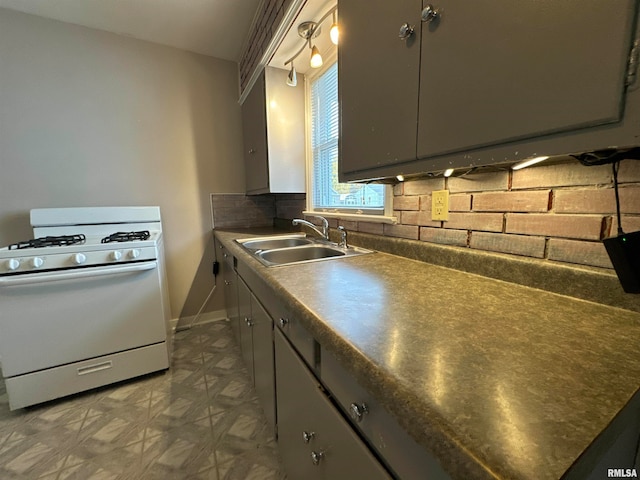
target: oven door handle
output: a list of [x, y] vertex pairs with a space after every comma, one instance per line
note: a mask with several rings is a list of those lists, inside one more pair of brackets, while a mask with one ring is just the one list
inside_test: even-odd
[[148, 262], [131, 264], [120, 266], [113, 266], [98, 268], [77, 269], [72, 271], [39, 273], [5, 277], [0, 277], [0, 287], [4, 287], [47, 283], [68, 280], [75, 280], [85, 278], [122, 274], [141, 272], [151, 270], [157, 268], [157, 261], [150, 261]]

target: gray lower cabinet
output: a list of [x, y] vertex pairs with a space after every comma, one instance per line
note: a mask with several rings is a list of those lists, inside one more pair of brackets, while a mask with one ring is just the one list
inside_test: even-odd
[[242, 279], [238, 277], [237, 287], [238, 294], [240, 337], [240, 343], [242, 355], [265, 413], [269, 425], [274, 429], [276, 425], [274, 359], [273, 334], [273, 321]]
[[[342, 36], [338, 48], [341, 125], [339, 161], [341, 180], [363, 180], [400, 174], [441, 171], [445, 169], [502, 163], [540, 155], [557, 155], [638, 144], [637, 126], [640, 121], [640, 90], [638, 86], [638, 0], [617, 0], [610, 2], [575, 0], [556, 2], [549, 0], [481, 0], [470, 2], [435, 0], [429, 5], [420, 0], [338, 0]], [[589, 32], [575, 35], [569, 32]]]
[[280, 331], [275, 329], [276, 381], [278, 396], [277, 408], [278, 420], [278, 441], [282, 458], [289, 478], [310, 480], [314, 479], [347, 480], [359, 479], [378, 480], [391, 478], [384, 468], [332, 404], [322, 386], [311, 373]]
[[[314, 479], [348, 480], [364, 478], [373, 480], [395, 478], [422, 479], [422, 473], [429, 472], [429, 478], [436, 480], [449, 479], [440, 470], [437, 461], [424, 452], [371, 396], [357, 386], [328, 352], [324, 351], [286, 304], [276, 296], [271, 287], [243, 262], [237, 261], [234, 289], [241, 351], [270, 424], [277, 423], [277, 435], [279, 448], [289, 479]], [[348, 420], [349, 404], [352, 400], [367, 403], [371, 408], [366, 420], [361, 424]]]
[[238, 290], [238, 304], [241, 352], [250, 377], [254, 382], [253, 355], [253, 341], [252, 326], [253, 324], [251, 308], [251, 293], [249, 289], [242, 279], [238, 276], [237, 292]]
[[251, 317], [253, 324], [252, 328], [253, 350], [254, 385], [269, 424], [273, 428], [275, 428], [276, 422], [276, 395], [273, 334], [274, 335], [273, 321], [261, 304], [257, 300], [252, 294], [251, 299]]
[[237, 281], [238, 277], [234, 263], [234, 258], [220, 242], [216, 242], [218, 247], [217, 251], [218, 253], [217, 257], [220, 267], [220, 274], [222, 281], [222, 286], [224, 294], [227, 317], [231, 324], [236, 340], [240, 342], [240, 327], [238, 305]]

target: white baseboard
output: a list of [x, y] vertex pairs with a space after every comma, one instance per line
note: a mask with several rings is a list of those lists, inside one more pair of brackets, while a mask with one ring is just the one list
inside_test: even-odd
[[217, 321], [226, 320], [226, 310], [218, 310], [210, 312], [206, 312], [199, 315], [194, 315], [171, 320], [171, 324], [174, 330], [176, 329], [187, 328], [195, 325], [199, 325]]

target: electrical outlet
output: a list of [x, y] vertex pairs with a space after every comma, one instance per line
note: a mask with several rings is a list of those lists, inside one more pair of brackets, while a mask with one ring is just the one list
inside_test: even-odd
[[448, 221], [449, 207], [449, 190], [443, 190], [441, 191], [432, 191], [432, 220], [437, 221]]

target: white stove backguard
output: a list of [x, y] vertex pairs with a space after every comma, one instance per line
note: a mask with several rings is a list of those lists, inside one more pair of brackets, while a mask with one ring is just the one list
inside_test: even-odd
[[149, 206], [145, 207], [83, 207], [61, 208], [47, 208], [31, 209], [30, 218], [35, 237], [51, 235], [65, 235], [81, 233], [90, 236], [105, 236], [120, 231], [137, 231], [141, 230], [162, 231], [160, 209], [156, 206]]

